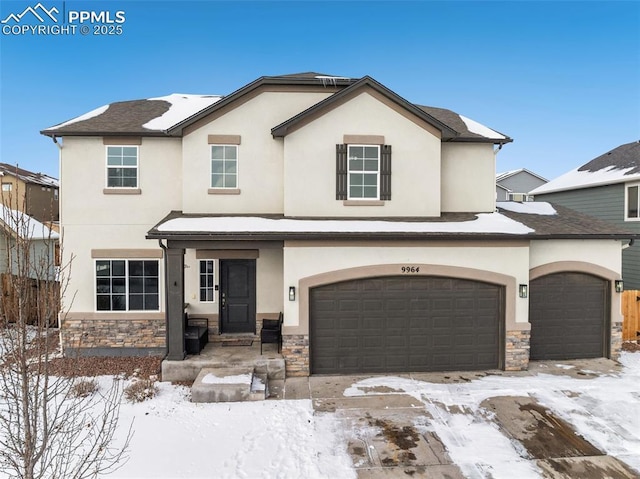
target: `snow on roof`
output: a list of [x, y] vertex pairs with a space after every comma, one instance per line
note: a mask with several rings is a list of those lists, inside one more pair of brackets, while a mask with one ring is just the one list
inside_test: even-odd
[[96, 117], [106, 112], [110, 105], [104, 105], [97, 108], [77, 117], [62, 123], [50, 127], [50, 129], [54, 129], [61, 128], [68, 125]]
[[21, 168], [16, 165], [12, 165], [5, 163], [0, 163], [0, 176], [7, 174], [17, 178], [26, 183], [42, 185], [43, 186], [54, 187], [59, 188], [59, 180], [55, 178], [42, 173], [37, 173]]
[[542, 202], [517, 202], [511, 201], [509, 202], [497, 202], [496, 205], [501, 209], [518, 213], [545, 215], [556, 215], [557, 212], [550, 203]]
[[44, 224], [29, 216], [19, 211], [11, 209], [5, 206], [0, 204], [0, 223], [7, 225], [9, 229], [17, 234], [24, 239], [32, 239], [36, 240], [51, 239], [59, 239], [59, 235]]
[[545, 184], [540, 186], [529, 192], [532, 195], [562, 191], [580, 188], [587, 188], [636, 180], [640, 179], [640, 173], [634, 174], [627, 174], [637, 167], [622, 168], [610, 167], [596, 171], [581, 171], [577, 168]]
[[506, 137], [495, 131], [477, 122], [462, 115], [459, 115], [463, 121], [470, 132], [492, 139], [506, 139]]
[[149, 98], [148, 101], [165, 101], [170, 103], [171, 107], [162, 115], [142, 125], [145, 128], [152, 130], [164, 131], [185, 120], [215, 103], [220, 100], [223, 96], [207, 95], [183, 94], [174, 93], [163, 97]]
[[316, 220], [294, 219], [277, 219], [258, 217], [186, 217], [170, 219], [158, 226], [157, 230], [161, 232], [210, 232], [243, 233], [247, 232], [258, 233], [487, 233], [510, 234], [526, 234], [534, 232], [534, 230], [499, 213], [483, 213], [476, 215], [477, 219], [473, 221], [447, 222], [389, 221], [377, 220]]

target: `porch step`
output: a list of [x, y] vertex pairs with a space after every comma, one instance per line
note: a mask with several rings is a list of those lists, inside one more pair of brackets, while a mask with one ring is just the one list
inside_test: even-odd
[[268, 382], [266, 374], [255, 374], [254, 368], [248, 367], [231, 367], [227, 368], [202, 368], [191, 388], [191, 401], [198, 403], [233, 402], [263, 400], [267, 397]]

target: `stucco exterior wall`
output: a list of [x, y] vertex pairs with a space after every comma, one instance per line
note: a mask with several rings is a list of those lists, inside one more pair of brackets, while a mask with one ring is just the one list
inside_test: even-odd
[[[311, 276], [353, 268], [380, 265], [397, 265], [397, 275], [402, 275], [401, 265], [420, 266], [420, 275], [433, 275], [446, 276], [447, 267], [478, 270], [479, 277], [473, 279], [495, 282], [490, 273], [495, 273], [509, 278], [512, 297], [504, 298], [514, 307], [506, 321], [515, 326], [519, 322], [526, 330], [528, 321], [528, 302], [516, 297], [515, 284], [528, 283], [529, 273], [529, 251], [527, 242], [511, 242], [507, 245], [495, 243], [484, 246], [467, 244], [458, 246], [453, 243], [415, 243], [411, 246], [374, 244], [369, 245], [359, 244], [324, 247], [320, 245], [309, 246], [288, 242], [284, 250], [284, 284], [286, 290], [291, 285], [300, 290], [300, 281]], [[284, 324], [288, 334], [308, 334], [308, 323], [299, 320], [304, 308], [299, 302], [300, 292], [295, 302], [285, 301]], [[384, 256], [380, 255], [384, 246]], [[455, 275], [452, 268], [450, 275]]]
[[[261, 214], [283, 214], [283, 142], [275, 139], [271, 135], [272, 128], [330, 95], [330, 92], [265, 92], [188, 134], [183, 139], [182, 154], [183, 161], [182, 172], [184, 183], [183, 212], [190, 213], [241, 214], [246, 213]], [[238, 148], [238, 188], [241, 194], [209, 194], [208, 190], [211, 186], [211, 151], [208, 142], [208, 135], [241, 135], [240, 144]]]
[[442, 172], [441, 176], [442, 186], [442, 212], [493, 212], [495, 208], [495, 157], [492, 144], [442, 143]]
[[[63, 264], [72, 263], [67, 296], [64, 300], [67, 311], [74, 313], [95, 312], [95, 284], [94, 261], [90, 252], [95, 249], [127, 250], [140, 249], [161, 251], [157, 241], [145, 240], [146, 233], [170, 211], [181, 209], [181, 193], [182, 187], [180, 163], [180, 139], [167, 139], [143, 138], [139, 150], [139, 180], [140, 194], [103, 194], [106, 183], [106, 148], [101, 138], [85, 137], [64, 138], [61, 168], [61, 182], [65, 185], [61, 195], [62, 255]], [[160, 310], [164, 309], [164, 285], [161, 284]], [[160, 261], [160, 277], [163, 277], [162, 261]]]
[[[407, 216], [440, 216], [440, 139], [389, 107], [367, 93], [361, 94], [286, 136], [284, 140], [284, 190], [285, 216], [350, 216], [354, 217]], [[392, 146], [392, 199], [379, 206], [346, 206], [342, 200], [336, 200], [336, 144], [344, 144], [344, 135], [380, 135], [384, 137], [384, 143]]]

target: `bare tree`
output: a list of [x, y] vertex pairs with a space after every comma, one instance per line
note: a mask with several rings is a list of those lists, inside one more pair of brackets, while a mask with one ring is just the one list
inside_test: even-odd
[[39, 222], [20, 212], [0, 205], [0, 272], [4, 269], [0, 299], [0, 470], [9, 477], [24, 479], [49, 478], [88, 478], [113, 472], [124, 463], [131, 436], [131, 425], [125, 436], [115, 443], [122, 392], [122, 381], [114, 379], [109, 386], [83, 397], [77, 393], [77, 383], [83, 379], [51, 375], [49, 359], [57, 352], [57, 325], [64, 309], [61, 299], [66, 297], [71, 261], [64, 265], [56, 265], [58, 235]]

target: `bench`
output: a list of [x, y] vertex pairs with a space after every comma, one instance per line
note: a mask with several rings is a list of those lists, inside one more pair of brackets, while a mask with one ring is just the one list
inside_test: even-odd
[[205, 318], [190, 318], [186, 315], [185, 320], [186, 322], [184, 335], [185, 341], [185, 347], [187, 354], [199, 354], [208, 342], [208, 320]]

